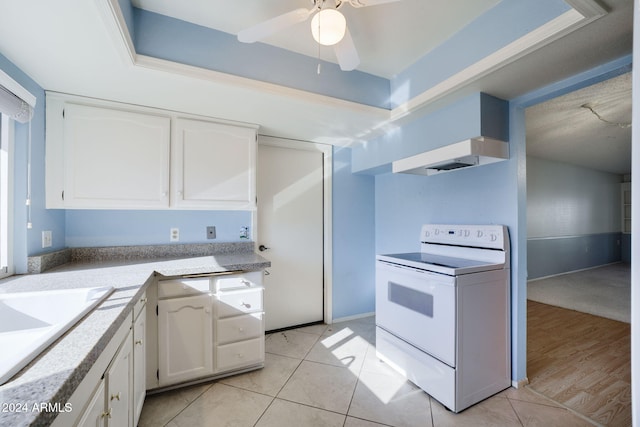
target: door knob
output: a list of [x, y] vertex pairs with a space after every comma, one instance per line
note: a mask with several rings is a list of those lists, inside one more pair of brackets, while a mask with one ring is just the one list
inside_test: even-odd
[[260, 245], [258, 249], [262, 252], [263, 251], [270, 249], [271, 248], [269, 248], [264, 245]]

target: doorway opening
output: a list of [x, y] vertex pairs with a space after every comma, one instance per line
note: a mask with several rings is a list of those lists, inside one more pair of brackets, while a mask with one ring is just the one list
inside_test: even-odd
[[631, 104], [631, 73], [626, 73], [530, 107], [525, 111], [527, 160], [527, 262], [528, 266], [527, 301], [527, 372], [530, 388], [600, 424], [609, 425], [631, 425], [630, 326], [630, 268]]

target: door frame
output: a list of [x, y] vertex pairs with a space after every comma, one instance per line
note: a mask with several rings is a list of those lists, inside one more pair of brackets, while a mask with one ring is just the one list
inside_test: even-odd
[[[333, 163], [332, 159], [333, 151], [333, 146], [327, 144], [269, 136], [259, 134], [257, 140], [259, 145], [264, 145], [290, 149], [319, 152], [323, 154], [323, 315], [325, 324], [331, 324], [333, 320], [332, 311], [332, 268], [333, 264], [332, 257], [332, 185]], [[252, 213], [252, 240], [257, 243], [258, 233], [258, 217], [259, 213], [256, 208]], [[258, 163], [256, 154], [256, 169]]]

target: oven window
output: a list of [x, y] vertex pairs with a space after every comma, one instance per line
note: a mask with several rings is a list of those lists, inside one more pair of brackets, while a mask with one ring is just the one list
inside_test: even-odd
[[393, 282], [388, 282], [388, 300], [411, 310], [432, 318], [433, 318], [433, 295], [415, 290], [398, 284]]

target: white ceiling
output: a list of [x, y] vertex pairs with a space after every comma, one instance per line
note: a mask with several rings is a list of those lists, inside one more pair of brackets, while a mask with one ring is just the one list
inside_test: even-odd
[[[389, 119], [389, 111], [315, 96], [299, 96], [279, 87], [263, 88], [209, 74], [192, 75], [135, 65], [125, 51], [116, 24], [105, 19], [104, 9], [108, 0], [1, 1], [0, 26], [0, 52], [46, 90], [62, 92], [258, 124], [262, 134], [332, 144], [350, 143], [370, 138], [371, 130], [385, 124]], [[508, 100], [631, 53], [633, 2], [629, 0], [601, 0], [609, 14], [462, 87], [433, 105], [443, 105], [468, 93], [481, 91]], [[448, 37], [475, 16], [497, 2], [488, 0], [435, 2], [424, 0], [402, 0], [397, 3], [354, 9], [345, 4], [350, 25], [367, 71], [383, 75], [395, 73]], [[306, 4], [310, 0], [248, 0], [223, 2], [219, 0], [157, 0], [152, 2], [156, 8], [171, 8], [185, 20], [201, 19], [232, 33], [263, 19]], [[550, 155], [561, 145], [560, 141], [545, 146], [544, 151]], [[578, 132], [579, 125], [571, 125], [569, 116], [561, 125]], [[587, 111], [581, 111], [581, 126], [589, 115]], [[372, 26], [363, 24], [369, 19], [377, 23]], [[282, 34], [288, 40], [298, 38]]]
[[[361, 60], [358, 70], [383, 77], [390, 78], [403, 70], [457, 32], [467, 24], [499, 2], [501, 0], [449, 0], [442, 2], [419, 0], [401, 0], [397, 2], [353, 9], [346, 0], [339, 9], [345, 16]], [[310, 8], [314, 5], [312, 0], [246, 0], [240, 1], [218, 0], [192, 0], [186, 1], [164, 0], [133, 0], [132, 4], [139, 8], [236, 35], [239, 31], [298, 8]], [[312, 39], [309, 20], [263, 40], [268, 44], [313, 57], [318, 57], [318, 44]], [[337, 63], [332, 48], [324, 47], [320, 51], [321, 59]], [[327, 0], [327, 5], [331, 4], [332, 0]]]
[[631, 172], [631, 124], [632, 108], [631, 87], [631, 72], [622, 75], [531, 107], [526, 110], [527, 154], [535, 157], [583, 166], [589, 168], [617, 174], [626, 174]]

